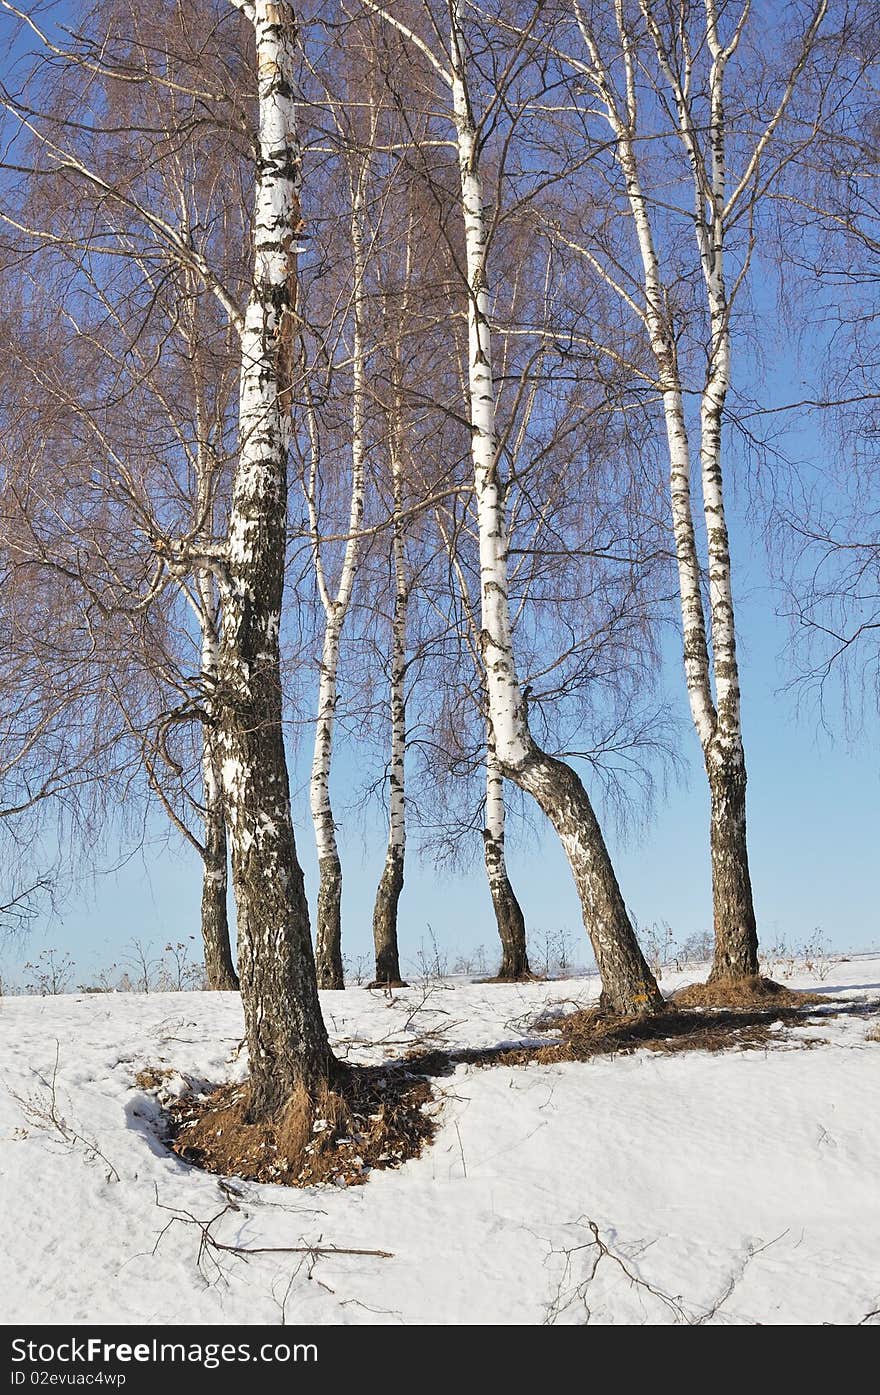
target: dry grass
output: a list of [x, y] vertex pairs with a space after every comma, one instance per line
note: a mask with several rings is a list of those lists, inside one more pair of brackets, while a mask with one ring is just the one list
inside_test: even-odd
[[[801, 1010], [810, 1003], [808, 995], [800, 995], [797, 1005], [765, 1002], [761, 1008], [740, 1009], [694, 1010], [671, 1003], [664, 1012], [636, 1018], [612, 1016], [594, 1007], [556, 1016], [545, 1015], [534, 1025], [537, 1032], [558, 1032], [560, 1039], [546, 1044], [467, 1049], [455, 1051], [433, 1050], [410, 1054], [407, 1060], [411, 1068], [427, 1075], [449, 1075], [458, 1064], [523, 1066], [588, 1060], [601, 1055], [627, 1054], [641, 1049], [670, 1054], [700, 1050], [715, 1052], [786, 1045], [786, 1037], [773, 1027], [778, 1023], [790, 1026], [802, 1025], [807, 1015]], [[820, 1038], [798, 1039], [797, 1045], [808, 1049], [820, 1043]]]
[[826, 1001], [822, 996], [788, 988], [764, 977], [757, 976], [744, 979], [720, 979], [686, 986], [672, 995], [671, 1002], [677, 1007], [723, 1009], [759, 1009], [778, 1006], [803, 1007]]
[[146, 1091], [157, 1091], [168, 1080], [177, 1073], [174, 1069], [155, 1066], [148, 1066], [141, 1069], [134, 1077], [134, 1083], [140, 1088]]
[[535, 972], [529, 971], [519, 975], [509, 976], [496, 975], [473, 980], [477, 985], [489, 985], [545, 982], [548, 976]]
[[636, 1019], [599, 1013], [598, 1009], [583, 1010], [563, 1017], [550, 1025], [560, 1032], [561, 1041], [537, 1051], [537, 1060], [583, 1061], [598, 1055], [627, 1053], [640, 1049], [669, 1054], [699, 1050], [715, 1052], [763, 1047], [780, 1039], [773, 1027], [780, 1022], [790, 1025], [803, 1020], [797, 1009], [781, 1004], [774, 1008], [702, 1011], [682, 1009], [675, 1003], [664, 1012]]
[[303, 1186], [329, 1182], [347, 1186], [364, 1182], [372, 1169], [394, 1167], [415, 1156], [432, 1137], [437, 1124], [423, 1107], [433, 1098], [429, 1082], [399, 1067], [362, 1068], [346, 1071], [334, 1089], [324, 1088], [316, 1099], [303, 1090], [295, 1092], [277, 1118], [267, 1123], [248, 1123], [248, 1085], [223, 1085], [201, 1100], [190, 1096], [168, 1107], [172, 1148], [181, 1158], [208, 1171], [258, 1181]]
[[866, 1040], [874, 1042], [880, 1042], [880, 1026], [878, 1026], [873, 1028], [866, 1033]]

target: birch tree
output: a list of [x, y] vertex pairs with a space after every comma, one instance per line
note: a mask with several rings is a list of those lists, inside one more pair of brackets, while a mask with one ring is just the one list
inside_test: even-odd
[[[560, 836], [575, 880], [602, 981], [605, 1006], [617, 1012], [630, 1015], [658, 1009], [663, 999], [638, 945], [594, 810], [584, 786], [572, 767], [541, 750], [533, 739], [514, 657], [508, 590], [507, 541], [504, 490], [499, 464], [495, 382], [492, 370], [492, 330], [489, 312], [489, 223], [485, 210], [481, 160], [487, 127], [475, 105], [463, 7], [453, 0], [448, 13], [448, 47], [439, 50], [392, 13], [364, 0], [365, 7], [394, 26], [429, 65], [447, 98], [446, 113], [455, 131], [466, 264], [464, 291], [467, 299], [469, 416], [480, 555], [481, 649], [496, 753], [504, 774], [536, 799]], [[530, 41], [539, 10], [525, 24], [511, 63], [513, 67]], [[498, 90], [489, 98], [490, 106], [503, 99]]]
[[[509, 876], [505, 841], [506, 813], [503, 771], [497, 755], [493, 725], [488, 718], [488, 697], [480, 654], [480, 627], [477, 609], [473, 603], [471, 587], [456, 546], [454, 521], [450, 519], [450, 510], [437, 510], [437, 524], [457, 587], [462, 610], [463, 643], [473, 662], [480, 699], [479, 706], [485, 731], [484, 760], [484, 815], [482, 833], [484, 867], [502, 952], [501, 962], [496, 977], [502, 981], [517, 981], [531, 976], [528, 959], [525, 917]], [[460, 711], [456, 719], [456, 726], [465, 727], [466, 719]]]
[[358, 564], [365, 497], [367, 332], [366, 315], [367, 228], [365, 204], [368, 196], [369, 156], [349, 160], [350, 221], [349, 226], [352, 271], [351, 416], [351, 469], [347, 534], [336, 586], [332, 588], [322, 550], [317, 491], [320, 462], [320, 435], [313, 407], [308, 405], [311, 464], [306, 492], [315, 576], [325, 621], [321, 653], [314, 748], [310, 782], [310, 803], [318, 855], [319, 875], [316, 929], [316, 961], [319, 987], [327, 989], [343, 989], [344, 981], [341, 942], [342, 867], [338, 849], [330, 789], [333, 740], [338, 694], [338, 673], [342, 632], [352, 599]]
[[[132, 683], [105, 679], [116, 698], [129, 756], [140, 754], [148, 785], [171, 821], [200, 858], [203, 866], [201, 922], [208, 985], [222, 990], [237, 987], [228, 926], [226, 837], [219, 780], [210, 748], [219, 602], [211, 571], [182, 564], [167, 540], [180, 535], [210, 548], [222, 523], [217, 517], [229, 416], [228, 329], [210, 309], [212, 298], [191, 271], [169, 263], [157, 270], [155, 258], [132, 242], [119, 244], [117, 261], [90, 258], [92, 230], [104, 195], [86, 182], [72, 208], [64, 205], [60, 157], [55, 177], [40, 180], [40, 229], [54, 232], [41, 248], [39, 281], [26, 297], [28, 332], [19, 340], [17, 389], [23, 401], [35, 401], [37, 433], [52, 414], [66, 413], [70, 429], [53, 473], [32, 479], [31, 497], [44, 496], [30, 530], [31, 564], [47, 571], [65, 557], [68, 576], [129, 642], [125, 667], [140, 674], [135, 703], [129, 703]], [[146, 72], [129, 110], [131, 125], [107, 131], [105, 157], [131, 161], [142, 156], [146, 130], [156, 198], [180, 210], [180, 237], [209, 210], [214, 151], [195, 162], [184, 141], [155, 159], [157, 132], [173, 130], [178, 113], [173, 92], [159, 89]], [[120, 549], [108, 539], [112, 530], [151, 551], [160, 571], [147, 597], [130, 590], [131, 575], [109, 558]], [[203, 781], [197, 794], [178, 760], [167, 753], [171, 725], [186, 720], [197, 730]], [[68, 62], [52, 114], [64, 121], [65, 88], [81, 81], [83, 101], [114, 102], [112, 85]], [[170, 609], [162, 645], [145, 649], [137, 616], [149, 607]], [[240, 258], [242, 222], [233, 216], [218, 228], [218, 254], [228, 263]], [[175, 606], [175, 595], [188, 604], [199, 631], [196, 661]], [[24, 479], [33, 441], [27, 443], [15, 471]], [[81, 123], [75, 151], [88, 146], [87, 124]], [[107, 619], [103, 641], [116, 649]], [[151, 712], [148, 690], [160, 706]], [[80, 551], [70, 547], [79, 532]], [[188, 114], [179, 112], [184, 132]]]
[[[589, 289], [573, 267], [561, 265], [536, 238], [531, 181], [506, 205], [498, 192], [511, 182], [502, 167], [489, 168], [494, 199], [491, 211], [494, 273], [493, 372], [510, 402], [499, 441], [506, 474], [508, 600], [532, 732], [540, 728], [539, 744], [589, 760], [607, 803], [624, 822], [643, 814], [651, 795], [650, 763], [667, 757], [667, 718], [650, 698], [657, 667], [654, 628], [666, 589], [666, 544], [656, 520], [657, 484], [645, 467], [646, 431], [642, 422], [634, 435], [624, 390], [634, 379], [613, 361], [605, 372], [574, 308]], [[443, 862], [462, 862], [474, 827], [482, 827], [482, 849], [502, 950], [501, 978], [528, 974], [523, 915], [507, 868], [505, 788], [494, 758], [480, 646], [480, 577], [476, 520], [469, 513], [468, 495], [438, 503], [433, 512], [441, 547], [433, 604], [451, 627], [432, 676], [443, 714], [424, 753], [451, 773], [435, 815], [432, 842]], [[458, 318], [449, 384], [436, 389], [445, 405], [459, 393], [468, 400], [467, 318]], [[450, 193], [441, 167], [431, 179], [432, 195], [444, 222]], [[449, 294], [458, 295], [456, 243], [447, 248]], [[614, 356], [626, 363], [628, 344]], [[455, 454], [459, 448], [452, 438], [444, 448]], [[607, 307], [596, 307], [603, 326]]]
[[[406, 541], [422, 510], [418, 493], [436, 488], [413, 464], [414, 451], [409, 429], [409, 396], [419, 377], [419, 341], [424, 339], [424, 312], [411, 313], [414, 243], [411, 175], [406, 166], [413, 147], [412, 123], [389, 101], [382, 70], [387, 57], [377, 39], [376, 23], [346, 31], [322, 56], [315, 102], [316, 140], [326, 157], [321, 269], [312, 296], [313, 318], [326, 320], [315, 356], [327, 365], [319, 394], [307, 387], [307, 433], [300, 449], [313, 564], [323, 623], [318, 709], [310, 795], [319, 859], [317, 942], [318, 977], [321, 987], [342, 987], [341, 918], [342, 871], [330, 794], [331, 766], [340, 699], [340, 665], [342, 633], [356, 604], [382, 632], [372, 639], [377, 662], [388, 682], [385, 710], [390, 740], [386, 774], [388, 830], [385, 863], [372, 910], [377, 983], [401, 982], [397, 933], [397, 911], [403, 885], [406, 832], [405, 788], [407, 629], [410, 594]], [[390, 568], [375, 585], [391, 591], [388, 632], [384, 631], [385, 598], [377, 588], [368, 600], [373, 578], [360, 581], [361, 600], [356, 602], [356, 587], [372, 552], [374, 564]], [[328, 535], [329, 518], [348, 505], [341, 533]], [[362, 630], [354, 637], [352, 658], [365, 637]]]
[[[388, 460], [391, 478], [392, 504], [391, 558], [394, 596], [391, 629], [388, 696], [390, 739], [388, 770], [388, 836], [385, 861], [373, 908], [373, 931], [376, 985], [402, 985], [398, 941], [398, 908], [404, 884], [407, 820], [406, 816], [407, 660], [410, 581], [406, 550], [406, 527], [404, 517], [404, 456], [406, 449], [402, 379], [401, 335], [397, 331], [392, 348], [390, 395], [387, 419]], [[400, 323], [406, 322], [409, 294], [410, 254], [408, 249], [404, 288], [399, 313]]]
[[[178, 210], [153, 202], [148, 163], [117, 164], [108, 156], [100, 120], [90, 125], [86, 152], [76, 151], [77, 116], [41, 120], [36, 104], [4, 100], [34, 152], [25, 169], [32, 189], [58, 178], [96, 198], [99, 211], [89, 242], [90, 257], [126, 257], [134, 244], [152, 264], [171, 265], [194, 275], [227, 315], [240, 368], [236, 455], [225, 532], [218, 538], [183, 536], [162, 539], [156, 558], [156, 584], [173, 567], [182, 572], [211, 571], [220, 601], [214, 747], [222, 785], [238, 917], [239, 964], [251, 1073], [248, 1112], [253, 1121], [274, 1116], [294, 1094], [312, 1096], [336, 1073], [319, 1005], [308, 912], [293, 830], [283, 738], [279, 647], [287, 533], [287, 462], [299, 323], [297, 269], [301, 232], [302, 153], [297, 125], [297, 24], [290, 4], [243, 0], [211, 10], [211, 33], [228, 34], [233, 19], [235, 57], [215, 56], [191, 30], [188, 11], [175, 11], [176, 43], [161, 43], [162, 63], [154, 64], [151, 37], [138, 30], [154, 21], [129, 11], [63, 44], [37, 30], [57, 70], [107, 82], [117, 97], [130, 81], [174, 92], [188, 112], [174, 138], [199, 127], [201, 140], [217, 129], [247, 132], [238, 76], [251, 70], [256, 74], [254, 151], [249, 167], [253, 182], [251, 263], [244, 288], [217, 263], [210, 221], [183, 224]], [[54, 245], [55, 231], [27, 224], [26, 207], [6, 208], [6, 224], [31, 232], [38, 247]], [[242, 148], [242, 172], [249, 164]]]
[[[730, 113], [728, 73], [754, 17], [748, 0], [735, 11], [710, 1], [663, 8], [649, 0], [616, 0], [612, 8], [576, 3], [555, 31], [549, 48], [573, 76], [574, 105], [587, 125], [598, 112], [606, 124], [636, 246], [638, 271], [631, 282], [628, 262], [603, 256], [603, 248], [568, 232], [558, 235], [614, 288], [644, 328], [656, 362], [656, 388], [662, 402], [668, 454], [670, 495], [684, 646], [684, 674], [692, 719], [702, 747], [710, 794], [710, 837], [715, 934], [713, 979], [748, 978], [758, 974], [757, 933], [746, 837], [746, 773], [724, 469], [723, 425], [732, 376], [732, 315], [754, 251], [754, 209], [788, 156], [775, 154], [774, 140], [820, 33], [828, 5], [822, 0], [807, 11], [803, 29], [774, 73], [770, 98], [763, 101], [757, 130], [737, 131], [738, 168], [731, 174], [728, 150], [742, 107], [741, 98]], [[678, 144], [684, 167], [675, 173], [672, 209], [693, 232], [693, 258], [684, 275], [693, 282], [706, 332], [703, 381], [696, 390], [700, 409], [694, 426], [685, 404], [693, 389], [683, 361], [682, 334], [688, 321], [681, 306], [681, 264], [662, 235], [668, 224], [669, 200], [651, 181], [665, 178], [650, 142], [668, 137]], [[708, 605], [704, 600], [692, 487], [695, 462], [699, 471], [708, 568]], [[691, 196], [682, 207], [674, 201], [683, 186]]]
[[[434, 338], [439, 316], [433, 303], [433, 265], [420, 225], [417, 193], [412, 175], [403, 180], [398, 167], [389, 173], [381, 238], [382, 253], [377, 259], [377, 291], [383, 306], [381, 341], [374, 356], [373, 390], [383, 397], [378, 425], [383, 467], [377, 489], [391, 525], [377, 540], [376, 563], [390, 595], [389, 613], [378, 642], [389, 647], [378, 665], [387, 684], [386, 759], [383, 788], [387, 827], [385, 859], [374, 902], [372, 923], [375, 960], [374, 986], [402, 985], [397, 916], [405, 878], [408, 817], [407, 747], [409, 690], [433, 638], [411, 632], [414, 590], [418, 601], [420, 577], [430, 565], [432, 545], [425, 535], [428, 512], [419, 505], [441, 490], [446, 470], [442, 449], [435, 455], [417, 418], [434, 423], [433, 413], [417, 389], [430, 379], [435, 357], [426, 346]], [[405, 161], [416, 138], [411, 119], [408, 131], [393, 123], [387, 136], [394, 157]]]
[[525, 917], [508, 875], [505, 841], [506, 814], [502, 771], [497, 756], [493, 729], [490, 724], [487, 729], [485, 770], [486, 776], [485, 827], [483, 832], [485, 868], [502, 950], [502, 957], [497, 976], [502, 981], [518, 981], [532, 976], [528, 960]]
[[297, 255], [302, 226], [300, 202], [302, 159], [297, 123], [296, 21], [290, 4], [242, 0], [240, 7], [254, 31], [259, 105], [253, 222], [253, 280], [240, 329], [241, 363], [238, 460], [233, 481], [218, 664], [219, 684], [218, 751], [230, 833], [233, 880], [238, 910], [239, 962], [251, 1071], [250, 1113], [255, 1119], [275, 1115], [299, 1088], [312, 1092], [329, 1079], [334, 1064], [320, 1010], [307, 904], [294, 836], [282, 724], [279, 642], [286, 544], [287, 461], [292, 391], [297, 361]]

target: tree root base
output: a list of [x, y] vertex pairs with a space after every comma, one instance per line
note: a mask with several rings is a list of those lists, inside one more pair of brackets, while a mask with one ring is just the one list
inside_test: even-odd
[[[813, 1000], [807, 995], [799, 995], [796, 1006], [765, 1000], [761, 1006], [737, 1011], [728, 1009], [710, 1010], [680, 1009], [677, 1003], [670, 1003], [663, 1011], [638, 1017], [614, 1015], [595, 1007], [553, 1017], [544, 1017], [535, 1025], [540, 1032], [557, 1031], [561, 1039], [543, 1046], [506, 1047], [451, 1054], [455, 1062], [464, 1059], [478, 1065], [526, 1066], [532, 1064], [548, 1065], [589, 1060], [602, 1055], [625, 1055], [641, 1049], [670, 1055], [697, 1050], [715, 1052], [780, 1045], [784, 1039], [773, 1029], [776, 1022], [790, 1026], [801, 1025], [809, 1014], [800, 1010]], [[415, 1057], [412, 1063], [432, 1074], [429, 1059]], [[802, 1046], [815, 1045], [813, 1041], [799, 1042]]]
[[676, 1002], [665, 1010], [643, 1017], [621, 1016], [596, 1010], [576, 1012], [559, 1020], [556, 1025], [563, 1039], [557, 1050], [559, 1060], [586, 1060], [597, 1055], [627, 1052], [641, 1048], [666, 1054], [699, 1050], [719, 1051], [739, 1047], [762, 1045], [775, 1021], [794, 1019], [796, 1015], [789, 1009], [768, 1013], [769, 1003], [762, 1003], [763, 1010], [711, 1016], [694, 1011], [680, 1011]]
[[545, 975], [527, 970], [518, 974], [505, 974], [501, 973], [475, 981], [482, 985], [542, 982], [547, 981]]
[[793, 990], [764, 977], [757, 976], [711, 978], [705, 983], [688, 985], [672, 995], [671, 1001], [676, 1007], [697, 1008], [736, 1009], [763, 1008], [779, 1006], [806, 1006], [824, 1001], [821, 996], [800, 990]]
[[333, 1087], [323, 1086], [314, 1097], [300, 1086], [274, 1118], [265, 1122], [248, 1122], [249, 1084], [222, 1085], [205, 1098], [186, 1097], [169, 1106], [170, 1147], [183, 1160], [206, 1171], [249, 1180], [295, 1186], [309, 1186], [326, 1183], [344, 1186], [362, 1184], [373, 1168], [392, 1168], [417, 1155], [433, 1136], [437, 1122], [424, 1109], [434, 1096], [428, 1081], [403, 1067], [349, 1068]]

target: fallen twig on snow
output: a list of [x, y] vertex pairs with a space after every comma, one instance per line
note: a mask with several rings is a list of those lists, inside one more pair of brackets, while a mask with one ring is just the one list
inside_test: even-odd
[[120, 1182], [119, 1172], [95, 1142], [72, 1127], [60, 1112], [57, 1094], [57, 1080], [60, 1056], [60, 1043], [56, 1040], [56, 1050], [51, 1079], [43, 1082], [46, 1088], [46, 1094], [34, 1093], [24, 1096], [10, 1089], [9, 1094], [19, 1106], [25, 1118], [32, 1128], [56, 1134], [71, 1149], [82, 1146], [87, 1161], [98, 1159], [107, 1167], [107, 1181]]
[[[591, 1321], [591, 1309], [587, 1301], [587, 1294], [604, 1259], [616, 1265], [633, 1286], [652, 1295], [674, 1314], [676, 1321], [689, 1324], [690, 1320], [679, 1299], [654, 1286], [633, 1272], [619, 1255], [615, 1254], [601, 1237], [596, 1222], [588, 1217], [580, 1217], [579, 1223], [586, 1222], [593, 1238], [584, 1244], [562, 1249], [551, 1249], [551, 1255], [565, 1254], [565, 1266], [555, 1296], [549, 1307], [543, 1325], [553, 1325], [562, 1314], [575, 1302], [583, 1303], [586, 1325]], [[571, 1278], [574, 1256], [586, 1251], [594, 1251], [590, 1269], [585, 1278], [578, 1281], [566, 1292], [565, 1285]]]
[[346, 1247], [322, 1244], [320, 1236], [316, 1242], [292, 1246], [244, 1246], [220, 1241], [213, 1233], [213, 1228], [228, 1214], [241, 1213], [242, 1209], [237, 1200], [230, 1198], [222, 1208], [208, 1219], [200, 1218], [184, 1208], [166, 1206], [159, 1201], [158, 1188], [154, 1183], [156, 1207], [170, 1214], [171, 1218], [159, 1233], [151, 1253], [155, 1255], [164, 1237], [176, 1223], [195, 1227], [199, 1233], [197, 1265], [201, 1273], [206, 1277], [204, 1265], [209, 1258], [214, 1265], [219, 1278], [223, 1269], [216, 1258], [216, 1254], [228, 1254], [246, 1261], [254, 1256], [273, 1255], [296, 1255], [306, 1257], [314, 1264], [318, 1259], [334, 1256], [371, 1257], [386, 1259], [394, 1258], [393, 1252], [377, 1249]]
[[756, 1244], [749, 1245], [739, 1267], [730, 1277], [723, 1293], [710, 1307], [698, 1317], [692, 1320], [692, 1325], [704, 1325], [713, 1319], [732, 1295], [740, 1283], [753, 1259], [783, 1239], [790, 1232], [787, 1228], [771, 1240], [760, 1245]]

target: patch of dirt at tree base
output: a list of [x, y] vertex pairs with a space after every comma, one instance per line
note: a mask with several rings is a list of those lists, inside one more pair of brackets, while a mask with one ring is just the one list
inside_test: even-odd
[[677, 1007], [697, 1008], [730, 1009], [768, 1008], [777, 1006], [802, 1007], [814, 1005], [828, 1001], [820, 995], [788, 988], [768, 978], [760, 976], [741, 978], [722, 978], [689, 985], [674, 993], [670, 1001]]
[[[539, 1050], [539, 1058], [576, 1061], [599, 1055], [627, 1053], [640, 1049], [669, 1054], [697, 1051], [719, 1052], [736, 1049], [756, 1049], [786, 1044], [786, 1038], [778, 1029], [779, 1025], [804, 1025], [804, 1015], [799, 1009], [780, 1004], [774, 1008], [730, 1010], [681, 1010], [675, 1000], [666, 1011], [636, 1019], [604, 1014], [595, 1009], [576, 1012], [566, 1016], [554, 1024], [563, 1039], [558, 1043]], [[820, 1038], [799, 1039], [796, 1045], [808, 1048], [819, 1044]]]
[[255, 1181], [302, 1187], [325, 1183], [346, 1186], [363, 1184], [373, 1168], [392, 1168], [417, 1155], [434, 1136], [437, 1120], [425, 1110], [434, 1097], [429, 1081], [408, 1071], [370, 1068], [350, 1068], [332, 1090], [327, 1088], [314, 1101], [304, 1094], [293, 1098], [278, 1118], [264, 1124], [247, 1121], [248, 1083], [221, 1085], [207, 1096], [184, 1098], [168, 1106], [169, 1146], [182, 1159], [209, 1172]]
[[809, 1049], [824, 1043], [824, 1038], [816, 1037], [792, 1039], [777, 1029], [777, 1024], [788, 1026], [805, 1025], [808, 1014], [801, 1009], [812, 1001], [805, 993], [796, 1008], [784, 1004], [748, 1010], [702, 1010], [682, 1009], [672, 1002], [664, 1012], [633, 1018], [604, 1013], [597, 1008], [584, 1009], [554, 1017], [545, 1014], [534, 1028], [541, 1032], [558, 1032], [561, 1039], [542, 1045], [533, 1044], [444, 1052], [439, 1050], [411, 1054], [407, 1059], [411, 1067], [430, 1075], [450, 1074], [457, 1064], [521, 1066], [586, 1061], [598, 1056], [628, 1054], [641, 1049], [670, 1054], [698, 1051], [715, 1052], [785, 1046]]
[[547, 976], [529, 970], [517, 975], [504, 975], [500, 974], [473, 980], [476, 985], [496, 985], [547, 982]]

